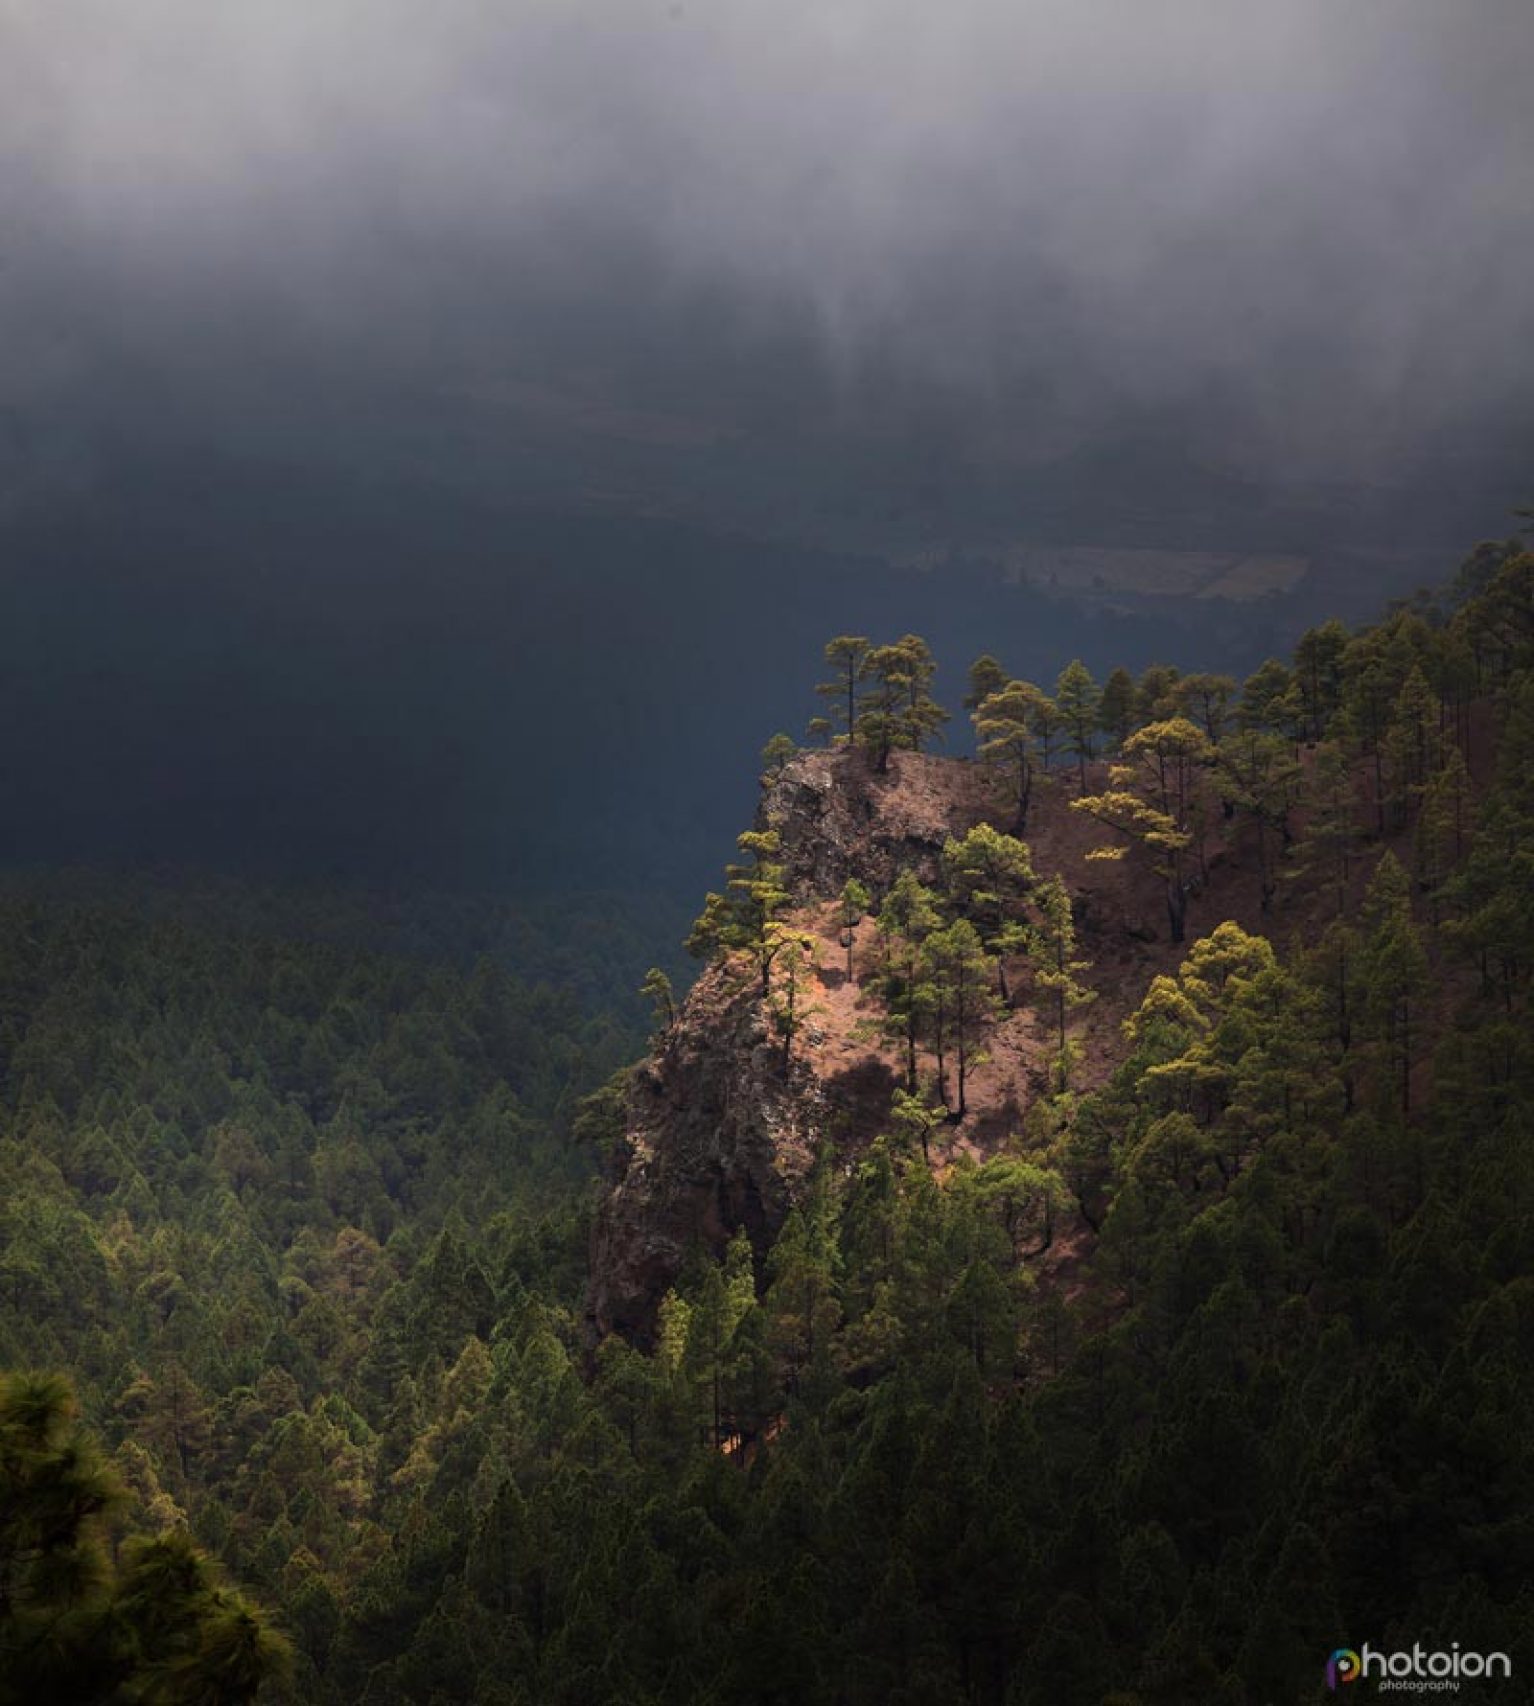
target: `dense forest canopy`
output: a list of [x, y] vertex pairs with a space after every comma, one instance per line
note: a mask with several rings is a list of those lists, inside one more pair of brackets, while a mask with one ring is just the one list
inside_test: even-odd
[[[624, 1006], [525, 980], [488, 959], [460, 965], [103, 900], [17, 890], [0, 901], [0, 1363], [16, 1371], [0, 1389], [0, 1699], [553, 1703], [706, 1701], [1247, 1706], [1316, 1699], [1337, 1649], [1460, 1643], [1534, 1675], [1534, 1464], [1527, 1425], [1534, 1360], [1534, 559], [1514, 540], [1479, 548], [1444, 597], [1407, 602], [1365, 629], [1325, 623], [1244, 679], [1156, 667], [1096, 679], [1077, 661], [1042, 685], [980, 658], [966, 706], [1000, 821], [952, 842], [935, 883], [849, 881], [827, 896], [907, 1073], [880, 1137], [854, 1155], [828, 1144], [769, 1249], [734, 1228], [698, 1243], [643, 1341], [591, 1338], [582, 1313], [592, 1210], [624, 1127], [626, 1066], [644, 1046]], [[1035, 864], [1026, 838], [1047, 791], [1091, 826], [1096, 853], [1141, 861], [1160, 886], [1172, 968], [1131, 993], [1110, 1071], [1086, 1075], [1079, 1042], [1092, 995], [1066, 881]], [[758, 993], [790, 1073], [817, 977], [774, 833], [756, 828], [693, 931], [693, 948]], [[874, 772], [927, 745], [942, 722], [924, 641], [836, 638], [814, 741], [864, 749]], [[1026, 986], [1038, 1001], [1053, 1063], [1047, 1086], [992, 1154], [928, 1164], [991, 1031]], [[1190, 933], [1185, 910], [1216, 845], [1235, 850], [1253, 914]], [[660, 1047], [683, 1002], [661, 969], [645, 980]], [[1069, 1285], [1052, 1283], [1044, 1254], [1068, 1234], [1084, 1252]], [[794, 761], [789, 739], [764, 755], [769, 777]], [[1511, 1698], [1467, 1680], [1458, 1698]]]

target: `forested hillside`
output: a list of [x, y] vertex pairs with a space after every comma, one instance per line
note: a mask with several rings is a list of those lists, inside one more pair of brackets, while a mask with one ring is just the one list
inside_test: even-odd
[[[764, 814], [692, 934], [706, 969], [689, 997], [655, 973], [651, 1050], [575, 1000], [482, 963], [475, 970], [22, 897], [0, 908], [0, 1362], [67, 1374], [123, 1498], [81, 1521], [106, 1535], [190, 1536], [293, 1643], [218, 1674], [215, 1607], [136, 1696], [79, 1661], [75, 1699], [241, 1700], [260, 1671], [267, 1699], [330, 1703], [908, 1702], [908, 1706], [1260, 1706], [1320, 1699], [1337, 1648], [1463, 1647], [1509, 1654], [1513, 1690], [1465, 1680], [1456, 1699], [1509, 1699], [1534, 1669], [1534, 1041], [1534, 558], [1513, 542], [1480, 548], [1452, 588], [1354, 633], [1327, 623], [1243, 682], [1160, 667], [1098, 683], [1073, 663], [1046, 689], [983, 657], [972, 672], [973, 761], [922, 756], [944, 721], [925, 644], [839, 638], [810, 755], [785, 738], [768, 746]], [[82, 1655], [81, 1610], [153, 1598], [48, 1563], [65, 1543], [11, 1526], [0, 1628], [14, 1678]], [[0, 1404], [0, 1468], [18, 1510], [68, 1424], [14, 1387]], [[586, 1324], [619, 1209], [650, 1308]], [[863, 1088], [851, 1112], [821, 1091], [842, 1071]]]
[[[0, 903], [0, 1026], [7, 1087], [0, 1164], [0, 1362], [67, 1371], [129, 1497], [118, 1518], [137, 1531], [190, 1532], [273, 1604], [307, 1651], [343, 1589], [389, 1551], [389, 1520], [374, 1499], [416, 1446], [425, 1425], [416, 1382], [432, 1393], [471, 1337], [487, 1338], [525, 1277], [558, 1313], [578, 1298], [585, 1268], [581, 1208], [592, 1166], [576, 1131], [578, 1102], [635, 1047], [632, 1028], [583, 1015], [572, 996], [522, 984], [486, 960], [468, 970], [251, 932], [230, 896], [235, 927], [215, 928], [204, 902], [184, 907], [200, 925], [51, 896]], [[295, 1699], [313, 1698], [302, 1653]]]

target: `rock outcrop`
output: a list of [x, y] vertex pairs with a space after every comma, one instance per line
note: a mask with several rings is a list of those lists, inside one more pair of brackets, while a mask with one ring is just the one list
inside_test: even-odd
[[799, 753], [767, 786], [758, 815], [758, 828], [776, 830], [791, 889], [800, 900], [835, 896], [849, 877], [856, 876], [877, 893], [889, 887], [900, 868], [910, 865], [925, 883], [936, 882], [943, 843], [981, 820], [995, 801], [985, 771], [969, 762], [913, 753], [894, 753], [889, 771], [880, 775], [862, 749]]
[[785, 1063], [781, 1042], [771, 1034], [755, 980], [742, 981], [739, 965], [719, 964], [705, 970], [657, 1051], [634, 1070], [628, 1083], [624, 1135], [613, 1178], [598, 1217], [588, 1309], [599, 1334], [616, 1330], [642, 1340], [650, 1329], [656, 1304], [697, 1241], [719, 1251], [740, 1226], [762, 1254], [788, 1213], [795, 1187], [807, 1171], [830, 1111], [821, 1083], [805, 1062]]
[[[697, 1242], [717, 1252], [743, 1226], [759, 1253], [769, 1248], [821, 1143], [829, 1138], [854, 1145], [872, 1136], [888, 1106], [895, 1075], [862, 1044], [850, 1066], [827, 1061], [816, 1049], [832, 1027], [809, 1020], [805, 1046], [786, 1059], [755, 980], [738, 960], [705, 968], [668, 1033], [629, 1077], [622, 1138], [595, 1229], [588, 1314], [595, 1332], [647, 1338], [658, 1302]], [[929, 883], [937, 879], [943, 844], [985, 815], [986, 778], [968, 763], [909, 753], [895, 754], [889, 773], [878, 774], [861, 751], [801, 753], [765, 785], [756, 827], [776, 831], [795, 908], [808, 912], [856, 875], [878, 894], [909, 864]]]
[[[695, 1245], [718, 1253], [742, 1226], [759, 1254], [771, 1246], [822, 1143], [853, 1153], [887, 1127], [891, 1093], [903, 1077], [899, 1052], [880, 1035], [881, 1010], [874, 991], [878, 936], [870, 920], [857, 929], [851, 977], [833, 901], [849, 876], [857, 876], [879, 900], [905, 866], [930, 885], [939, 883], [943, 845], [983, 820], [1010, 826], [1006, 784], [972, 761], [901, 752], [880, 775], [860, 750], [801, 752], [765, 784], [756, 827], [776, 831], [792, 900], [791, 921], [819, 943], [819, 963], [789, 1055], [745, 956], [712, 964], [700, 975], [673, 1026], [629, 1078], [613, 1169], [594, 1230], [588, 1316], [595, 1337], [615, 1331], [642, 1342], [652, 1332], [656, 1307]], [[1160, 883], [1141, 855], [1108, 864], [1087, 859], [1087, 850], [1107, 840], [1101, 828], [1069, 809], [1071, 785], [1059, 778], [1038, 786], [1026, 836], [1039, 874], [1060, 872], [1072, 894], [1089, 981], [1098, 997], [1077, 1023], [1089, 1056], [1078, 1083], [1100, 1082], [1123, 1051], [1119, 1023], [1157, 970], [1175, 968], [1184, 950], [1166, 941]], [[933, 1164], [946, 1166], [962, 1151], [983, 1157], [1020, 1129], [1029, 1104], [1044, 1088], [1051, 1034], [1034, 1009], [1025, 960], [1007, 970], [1015, 1001], [987, 1039], [987, 1058], [971, 1078], [966, 1119], [943, 1130]], [[1191, 927], [1243, 914], [1230, 868], [1221, 867], [1195, 907]]]

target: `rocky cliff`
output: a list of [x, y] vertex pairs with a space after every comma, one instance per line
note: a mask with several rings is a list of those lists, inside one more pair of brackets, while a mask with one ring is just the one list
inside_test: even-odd
[[[760, 1254], [771, 1244], [821, 1143], [854, 1153], [887, 1126], [892, 1092], [903, 1080], [898, 1051], [876, 1034], [879, 1006], [867, 984], [877, 949], [871, 919], [854, 931], [852, 977], [833, 902], [849, 875], [864, 881], [878, 900], [905, 866], [929, 883], [937, 881], [944, 842], [983, 821], [1011, 826], [1005, 789], [984, 767], [966, 760], [897, 752], [886, 775], [877, 774], [860, 751], [801, 753], [765, 784], [756, 827], [776, 830], [792, 898], [791, 921], [814, 938], [819, 950], [804, 1026], [787, 1057], [751, 968], [741, 959], [717, 961], [702, 972], [670, 1030], [629, 1078], [622, 1133], [594, 1233], [588, 1312], [594, 1333], [647, 1337], [656, 1306], [696, 1242], [716, 1252], [743, 1226]], [[1098, 995], [1077, 1027], [1087, 1054], [1080, 1082], [1100, 1082], [1123, 1050], [1119, 1023], [1154, 971], [1175, 966], [1183, 951], [1165, 940], [1164, 908], [1157, 879], [1136, 856], [1112, 864], [1086, 860], [1086, 850], [1108, 838], [1068, 805], [1071, 785], [1058, 778], [1038, 789], [1026, 835], [1040, 876], [1059, 871], [1071, 892], [1089, 983]], [[1008, 973], [1018, 1000], [987, 1037], [986, 1057], [972, 1076], [967, 1117], [941, 1130], [932, 1161], [942, 1168], [961, 1150], [986, 1155], [1020, 1128], [1029, 1105], [1043, 1090], [1050, 1045], [1022, 962]], [[1209, 889], [1189, 909], [1193, 928], [1253, 910], [1227, 854], [1215, 856]]]
[[756, 826], [778, 832], [782, 859], [795, 895], [800, 901], [834, 897], [849, 877], [857, 877], [879, 894], [889, 887], [900, 869], [910, 865], [927, 884], [936, 881], [943, 843], [991, 815], [997, 803], [993, 781], [984, 768], [970, 762], [911, 753], [893, 754], [889, 772], [880, 776], [865, 753], [857, 750], [802, 752], [765, 785]]

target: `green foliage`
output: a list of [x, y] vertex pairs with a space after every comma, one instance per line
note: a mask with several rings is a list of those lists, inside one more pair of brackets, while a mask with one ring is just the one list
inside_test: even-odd
[[944, 881], [949, 903], [976, 928], [985, 951], [996, 958], [1000, 994], [1006, 999], [1005, 957], [1025, 950], [1031, 940], [1024, 908], [1037, 883], [1027, 845], [983, 822], [967, 832], [962, 840], [950, 838], [942, 850]]
[[1054, 1011], [1056, 1050], [1053, 1088], [1057, 1092], [1067, 1091], [1078, 1054], [1067, 1033], [1070, 1014], [1096, 1000], [1096, 993], [1080, 981], [1079, 974], [1090, 969], [1090, 962], [1077, 956], [1077, 939], [1070, 894], [1057, 873], [1040, 885], [1035, 896], [1040, 921], [1033, 933], [1035, 952], [1033, 975], [1035, 984]]
[[993, 695], [1002, 691], [1008, 684], [1010, 678], [999, 662], [989, 654], [982, 654], [970, 667], [968, 674], [969, 689], [962, 701], [963, 708], [973, 715]]
[[104, 1521], [125, 1504], [125, 1490], [79, 1427], [70, 1386], [57, 1376], [0, 1374], [0, 1702], [143, 1700], [170, 1706], [236, 1706], [283, 1677], [292, 1663], [289, 1644], [255, 1605], [219, 1584], [211, 1563], [182, 1530], [130, 1537], [113, 1556], [104, 1543]]
[[1175, 666], [1152, 664], [1145, 668], [1135, 682], [1133, 709], [1133, 722], [1138, 727], [1154, 721], [1166, 721], [1181, 711], [1176, 687], [1181, 673]]
[[973, 713], [979, 756], [987, 763], [1010, 772], [1015, 813], [1012, 827], [1017, 835], [1025, 833], [1033, 785], [1039, 721], [1046, 702], [1041, 690], [1029, 682], [1013, 681], [987, 695]]
[[1348, 630], [1339, 620], [1333, 619], [1305, 632], [1295, 648], [1295, 676], [1302, 710], [1304, 738], [1314, 742], [1325, 738], [1341, 706], [1344, 661], [1349, 644]]
[[[355, 1621], [417, 1489], [458, 1473], [482, 1443], [467, 1400], [465, 1345], [525, 1319], [531, 1282], [566, 1322], [584, 1284], [584, 1193], [599, 1156], [621, 1137], [621, 1085], [596, 1109], [580, 1099], [634, 1051], [640, 1032], [587, 1018], [567, 995], [523, 986], [486, 960], [468, 970], [101, 909], [19, 898], [0, 904], [0, 1001], [5, 1071], [0, 1107], [0, 1365], [67, 1367], [112, 1459], [104, 1519], [141, 1537], [104, 1566], [90, 1451], [62, 1409], [43, 1431], [81, 1485], [68, 1499], [84, 1526], [48, 1558], [49, 1581], [76, 1581], [68, 1607], [33, 1602], [7, 1634], [40, 1631], [60, 1679], [86, 1663], [119, 1679], [38, 1685], [30, 1657], [2, 1667], [28, 1699], [248, 1699], [283, 1646], [243, 1599], [219, 1585], [184, 1530], [269, 1603], [298, 1643], [290, 1699], [356, 1699]], [[25, 1498], [14, 1480], [3, 1506], [20, 1522]]]
[[871, 644], [866, 636], [842, 635], [831, 640], [824, 648], [824, 659], [833, 672], [832, 679], [817, 686], [816, 690], [827, 702], [826, 716], [816, 722], [824, 722], [827, 735], [833, 737], [839, 723], [843, 742], [851, 742], [857, 723], [857, 695]]
[[1368, 1036], [1377, 1044], [1390, 1062], [1392, 1078], [1398, 1082], [1402, 1115], [1410, 1112], [1412, 1068], [1416, 1064], [1414, 1024], [1429, 981], [1428, 960], [1411, 913], [1409, 879], [1394, 854], [1388, 851], [1382, 857], [1365, 898], [1359, 972], [1362, 1014]]
[[808, 996], [812, 977], [818, 963], [818, 938], [779, 921], [767, 925], [768, 945], [771, 949], [770, 974], [766, 992], [769, 1011], [775, 1026], [783, 1041], [783, 1063], [786, 1069], [791, 1059], [793, 1043], [809, 1019], [820, 1010], [809, 1003]]
[[1237, 721], [1241, 729], [1278, 735], [1291, 740], [1299, 737], [1303, 714], [1303, 701], [1300, 686], [1292, 669], [1277, 659], [1268, 659], [1243, 684]]
[[1229, 720], [1228, 707], [1236, 686], [1233, 678], [1227, 675], [1204, 672], [1181, 676], [1172, 690], [1182, 714], [1202, 728], [1211, 743], [1219, 743]]
[[[1070, 805], [1151, 851], [1156, 871], [1164, 881], [1171, 940], [1181, 942], [1185, 935], [1188, 854], [1195, 841], [1194, 825], [1202, 770], [1213, 759], [1213, 749], [1203, 732], [1183, 717], [1148, 724], [1134, 733], [1124, 745], [1122, 762], [1109, 768], [1109, 789], [1096, 795], [1083, 795]], [[1089, 857], [1110, 858], [1122, 856], [1123, 846], [1096, 849]]]
[[651, 966], [639, 991], [653, 1002], [656, 1026], [655, 1035], [663, 1035], [674, 1027], [678, 1014], [671, 980], [661, 968]]
[[1345, 911], [1359, 842], [1359, 808], [1357, 783], [1347, 752], [1338, 740], [1328, 740], [1318, 747], [1303, 791], [1308, 810], [1306, 825], [1297, 842], [1289, 874], [1292, 881], [1311, 880], [1332, 896], [1338, 917]]
[[917, 1083], [917, 1049], [937, 999], [924, 949], [928, 938], [941, 926], [936, 896], [924, 887], [909, 868], [902, 869], [876, 917], [884, 957], [880, 991], [889, 1031], [904, 1044], [907, 1064], [907, 1091], [914, 1091]]
[[[982, 1057], [980, 1045], [997, 1015], [994, 988], [994, 964], [972, 922], [962, 917], [927, 935], [923, 944], [923, 971], [927, 991], [927, 1016], [936, 1065], [939, 1096], [952, 1108], [954, 1119], [962, 1119], [967, 1111], [966, 1090], [971, 1069]], [[951, 1101], [947, 1071], [950, 1053], [955, 1067], [953, 1093]]]
[[703, 958], [738, 952], [746, 953], [755, 963], [764, 995], [768, 993], [772, 966], [786, 939], [772, 926], [789, 899], [783, 866], [774, 859], [780, 848], [776, 831], [747, 831], [739, 835], [737, 845], [750, 860], [726, 866], [726, 892], [710, 894], [687, 942], [689, 951]]
[[1086, 765], [1095, 755], [1095, 740], [1101, 708], [1101, 691], [1090, 673], [1078, 658], [1067, 665], [1058, 678], [1054, 698], [1067, 749], [1077, 760], [1079, 785], [1084, 791], [1086, 783]]
[[949, 718], [929, 692], [937, 665], [925, 641], [916, 635], [907, 635], [895, 643], [872, 648], [863, 657], [857, 673], [863, 689], [858, 697], [854, 732], [857, 742], [873, 755], [877, 771], [884, 773], [895, 750], [921, 751], [931, 738]]
[[1223, 800], [1252, 826], [1261, 911], [1268, 913], [1278, 888], [1278, 856], [1291, 842], [1289, 816], [1299, 790], [1301, 767], [1288, 740], [1248, 725], [1230, 738], [1218, 749], [1214, 783]]
[[872, 901], [868, 887], [855, 877], [848, 877], [838, 898], [839, 921], [843, 946], [847, 954], [846, 973], [849, 983], [854, 979], [854, 961], [853, 956], [856, 926], [867, 914]]
[[1135, 726], [1135, 707], [1136, 701], [1134, 680], [1127, 670], [1121, 666], [1114, 669], [1104, 682], [1098, 709], [1099, 728], [1109, 739], [1115, 748], [1121, 748]]
[[787, 764], [796, 755], [798, 748], [790, 736], [781, 732], [773, 735], [762, 749], [761, 758], [766, 776], [770, 779], [780, 775]]

